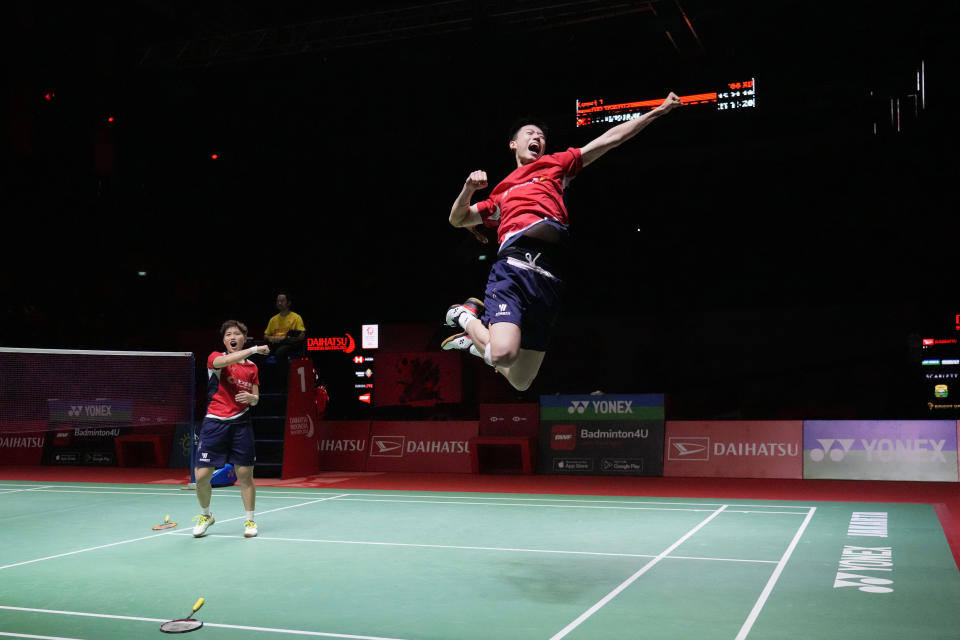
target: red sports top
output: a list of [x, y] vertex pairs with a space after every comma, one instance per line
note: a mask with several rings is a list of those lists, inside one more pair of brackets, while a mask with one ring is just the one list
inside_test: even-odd
[[207, 362], [208, 376], [208, 406], [206, 416], [226, 420], [236, 418], [248, 410], [250, 405], [239, 403], [235, 400], [235, 395], [241, 391], [252, 393], [253, 384], [259, 386], [258, 367], [248, 359], [217, 370], [212, 364], [217, 357], [228, 355], [221, 352], [214, 352], [209, 355]]
[[488, 199], [475, 203], [486, 227], [498, 226], [498, 242], [502, 245], [506, 239], [545, 219], [552, 220], [566, 227], [569, 223], [568, 214], [563, 201], [563, 193], [570, 180], [582, 170], [581, 151], [575, 147], [565, 151], [544, 156], [536, 161], [517, 168], [495, 187]]

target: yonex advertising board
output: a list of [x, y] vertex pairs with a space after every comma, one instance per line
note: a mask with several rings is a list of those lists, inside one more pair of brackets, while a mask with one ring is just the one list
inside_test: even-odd
[[664, 394], [619, 394], [615, 395], [564, 395], [540, 396], [540, 433], [539, 472], [546, 474], [660, 476], [663, 470], [664, 420]]
[[803, 478], [802, 446], [802, 421], [666, 421], [664, 476], [755, 478]]
[[71, 399], [48, 399], [49, 418], [48, 423], [49, 435], [44, 452], [44, 464], [116, 466], [116, 438], [129, 432], [132, 419], [133, 402], [128, 398], [75, 398]]
[[895, 480], [935, 481], [958, 482], [957, 425], [956, 420], [886, 420], [864, 421], [851, 420], [825, 421], [804, 421], [804, 478], [817, 479]]

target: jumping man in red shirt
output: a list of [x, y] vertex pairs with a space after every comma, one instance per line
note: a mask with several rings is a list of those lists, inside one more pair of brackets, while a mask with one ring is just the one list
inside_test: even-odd
[[581, 148], [545, 155], [546, 136], [543, 127], [526, 122], [514, 132], [508, 146], [515, 155], [517, 168], [495, 187], [487, 199], [471, 204], [473, 193], [488, 186], [486, 172], [471, 172], [451, 209], [449, 220], [454, 227], [472, 227], [480, 224], [498, 228], [499, 249], [497, 259], [491, 268], [484, 299], [470, 298], [462, 304], [451, 306], [446, 315], [447, 324], [464, 330], [447, 338], [442, 344], [442, 349], [465, 349], [480, 357], [503, 374], [515, 389], [527, 390], [539, 372], [564, 290], [563, 275], [569, 220], [562, 195], [569, 181], [585, 167], [613, 148], [630, 139], [656, 119], [680, 105], [679, 97], [671, 92], [660, 106], [635, 119], [618, 124]]
[[221, 468], [231, 462], [234, 466], [246, 515], [243, 537], [254, 537], [259, 533], [254, 519], [255, 491], [253, 472], [255, 458], [253, 429], [248, 410], [259, 402], [259, 385], [258, 368], [249, 358], [256, 354], [269, 354], [269, 347], [265, 345], [244, 348], [247, 337], [247, 327], [238, 321], [228, 320], [221, 325], [220, 333], [226, 352], [212, 352], [207, 359], [208, 379], [208, 409], [200, 429], [195, 466], [197, 497], [203, 512], [194, 518], [196, 522], [193, 532], [194, 537], [202, 537], [215, 520], [209, 508], [212, 494], [211, 479], [215, 468]]

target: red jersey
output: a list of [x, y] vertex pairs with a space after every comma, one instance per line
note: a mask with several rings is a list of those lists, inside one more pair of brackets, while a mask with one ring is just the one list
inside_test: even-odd
[[209, 355], [207, 362], [208, 376], [208, 406], [206, 416], [226, 420], [236, 418], [248, 410], [250, 405], [239, 403], [235, 400], [235, 395], [241, 391], [252, 393], [254, 384], [259, 386], [258, 368], [251, 360], [245, 360], [220, 369], [214, 368], [213, 363], [216, 358], [228, 354], [219, 352], [214, 352]]
[[517, 168], [495, 187], [488, 199], [475, 203], [486, 227], [498, 226], [498, 240], [501, 245], [512, 236], [525, 231], [531, 226], [545, 219], [551, 220], [565, 227], [570, 223], [562, 194], [569, 183], [583, 168], [580, 149], [570, 148], [566, 151], [544, 156], [534, 162]]

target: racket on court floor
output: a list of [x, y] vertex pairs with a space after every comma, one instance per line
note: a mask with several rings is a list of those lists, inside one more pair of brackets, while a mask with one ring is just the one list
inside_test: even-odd
[[171, 620], [163, 623], [160, 627], [161, 631], [167, 633], [183, 633], [197, 630], [203, 626], [203, 622], [199, 620], [193, 619], [193, 615], [203, 606], [205, 599], [201, 596], [193, 606], [191, 613], [186, 618]]
[[174, 522], [170, 522], [170, 516], [166, 515], [164, 520], [165, 521], [161, 523], [152, 527], [153, 530], [161, 530], [176, 527], [178, 523]]

